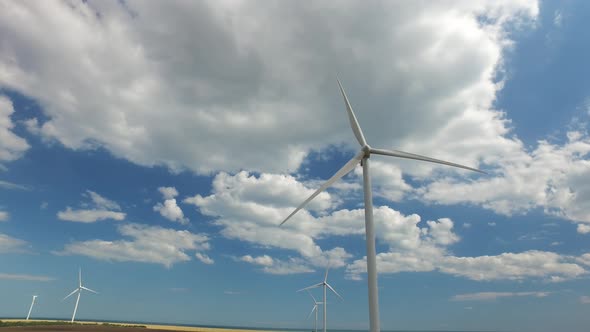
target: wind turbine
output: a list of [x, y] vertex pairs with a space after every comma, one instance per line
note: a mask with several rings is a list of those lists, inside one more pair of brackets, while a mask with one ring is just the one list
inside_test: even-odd
[[[336, 295], [341, 299], [343, 298], [327, 283], [328, 271], [328, 269], [326, 269], [325, 276], [324, 280], [320, 283], [298, 290], [298, 292], [300, 291], [307, 290], [320, 287], [323, 287], [323, 301], [322, 303], [324, 307], [323, 310], [323, 331], [326, 332], [326, 328], [327, 308], [327, 288], [329, 289]], [[316, 313], [316, 322], [317, 320], [317, 311]], [[315, 303], [315, 298], [314, 301]], [[317, 331], [317, 326], [316, 329]]]
[[30, 308], [28, 312], [26, 320], [29, 320], [30, 315], [32, 311], [33, 306], [37, 297], [37, 295], [33, 295], [32, 300], [32, 304], [31, 302]]
[[308, 293], [311, 297], [313, 300], [314, 305], [312, 310], [308, 316], [308, 319], [315, 311], [315, 317], [314, 332], [317, 332], [318, 311], [318, 306], [319, 304], [323, 304], [323, 302], [317, 302], [315, 298], [308, 290]]
[[80, 298], [80, 293], [81, 295], [82, 290], [84, 290], [97, 294], [99, 293], [95, 291], [85, 287], [82, 285], [81, 276], [81, 269], [79, 269], [79, 286], [62, 300], [62, 301], [73, 295], [77, 292], [77, 298], [71, 321], [73, 323], [74, 321]]
[[380, 327], [378, 297], [375, 239], [371, 183], [369, 169], [369, 159], [371, 154], [375, 154], [436, 163], [465, 169], [486, 174], [483, 171], [473, 168], [454, 163], [406, 152], [395, 150], [376, 149], [367, 144], [365, 138], [340, 81], [338, 80], [339, 87], [345, 103], [350, 124], [353, 132], [361, 147], [360, 151], [327, 181], [301, 204], [286, 218], [279, 224], [282, 225], [314, 198], [338, 180], [350, 172], [360, 163], [363, 168], [363, 181], [365, 212], [366, 243], [367, 253], [368, 293], [369, 301], [370, 327], [370, 332], [380, 332]]

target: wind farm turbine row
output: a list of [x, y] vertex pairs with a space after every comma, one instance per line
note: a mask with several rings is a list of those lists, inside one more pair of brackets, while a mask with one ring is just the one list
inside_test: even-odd
[[[66, 300], [69, 297], [77, 293], [77, 297], [74, 309], [71, 320], [72, 324], [75, 320], [75, 318], [79, 303], [82, 291], [86, 291], [97, 294], [99, 293], [95, 291], [82, 285], [81, 269], [79, 269], [79, 280], [78, 287], [71, 292], [70, 294], [65, 297], [62, 301]], [[26, 320], [29, 320], [31, 315], [32, 310], [38, 296], [33, 294], [33, 298], [27, 315]]]
[[[329, 269], [326, 269], [325, 275], [323, 281], [314, 285], [306, 287], [302, 289], [298, 290], [298, 292], [305, 291], [313, 298], [314, 306], [310, 315], [315, 311], [315, 332], [317, 332], [318, 308], [318, 304], [323, 304], [323, 332], [326, 332], [327, 326], [327, 288], [331, 291], [336, 295], [342, 300], [343, 299], [336, 291], [333, 287], [329, 285], [327, 281]], [[316, 288], [320, 288], [318, 287], [322, 287], [323, 291], [323, 302], [317, 302], [309, 290]]]

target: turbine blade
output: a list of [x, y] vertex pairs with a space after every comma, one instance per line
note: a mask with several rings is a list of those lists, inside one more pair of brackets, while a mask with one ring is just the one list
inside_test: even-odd
[[314, 302], [314, 304], [317, 304], [317, 302], [315, 298], [311, 293], [311, 291], [310, 293], [308, 289], [307, 292], [309, 295], [310, 295]]
[[362, 131], [354, 113], [348, 99], [339, 79], [338, 82], [342, 95], [344, 99], [347, 110], [348, 115], [350, 124], [355, 136], [362, 148], [367, 144]]
[[63, 299], [61, 300], [63, 301], [69, 297], [73, 295], [78, 291], [79, 291], [79, 288], [77, 288], [73, 291]]
[[91, 292], [96, 294], [100, 294], [99, 293], [86, 287], [82, 286], [80, 288]]
[[307, 317], [308, 320], [309, 318], [317, 308], [317, 305], [313, 305], [315, 306], [312, 308], [312, 310]]
[[309, 197], [302, 203], [286, 218], [279, 224], [282, 225], [314, 198], [326, 189], [335, 182], [354, 169], [358, 163], [362, 160], [364, 153], [365, 152], [361, 151], [347, 163], [327, 181]]
[[81, 287], [82, 286], [81, 277], [81, 268], [79, 268], [79, 286]]
[[325, 285], [335, 294], [342, 300], [344, 299], [330, 286], [330, 285], [326, 283]]
[[329, 268], [326, 268], [324, 282], [327, 282], [328, 272], [329, 272]]
[[311, 289], [316, 288], [323, 286], [323, 283], [319, 283], [314, 285], [298, 290], [297, 292], [298, 292]]
[[433, 163], [441, 164], [454, 167], [460, 168], [477, 172], [487, 174], [486, 172], [470, 167], [454, 163], [432, 158], [411, 153], [409, 153], [397, 150], [372, 149], [371, 149], [370, 152], [372, 153], [396, 157], [410, 159], [425, 161]]

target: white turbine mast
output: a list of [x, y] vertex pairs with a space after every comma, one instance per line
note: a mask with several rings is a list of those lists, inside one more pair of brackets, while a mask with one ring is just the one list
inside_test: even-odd
[[368, 289], [370, 324], [370, 332], [380, 332], [376, 260], [375, 237], [373, 218], [373, 210], [371, 184], [369, 169], [369, 157], [374, 154], [423, 161], [451, 166], [486, 174], [483, 171], [462, 165], [398, 150], [375, 149], [368, 145], [341, 83], [338, 79], [338, 84], [345, 103], [350, 124], [353, 132], [361, 147], [360, 151], [327, 181], [301, 204], [286, 218], [279, 224], [282, 225], [314, 198], [338, 180], [350, 172], [360, 163], [363, 168], [363, 185], [364, 193], [367, 260]]
[[30, 307], [30, 308], [27, 315], [26, 320], [29, 320], [31, 314], [35, 301], [38, 296], [37, 295], [33, 295], [32, 300]]
[[83, 286], [82, 284], [81, 277], [81, 269], [79, 269], [79, 283], [78, 287], [63, 299], [62, 301], [73, 295], [77, 293], [77, 297], [71, 321], [72, 323], [74, 322], [80, 298], [80, 293], [81, 295], [82, 290], [88, 291], [97, 294], [99, 293], [95, 291]]
[[[338, 294], [334, 288], [327, 283], [328, 269], [326, 269], [325, 276], [323, 281], [314, 285], [298, 290], [298, 292], [305, 290], [309, 292], [309, 290], [314, 288], [323, 287], [323, 302], [316, 303], [316, 332], [317, 332], [317, 304], [323, 304], [323, 332], [326, 332], [327, 324], [327, 289], [329, 289], [342, 300], [344, 299]], [[314, 300], [315, 303], [315, 297]]]
[[313, 301], [314, 305], [311, 312], [310, 313], [307, 318], [309, 319], [309, 318], [315, 311], [315, 319], [314, 328], [314, 332], [317, 332], [318, 311], [319, 310], [318, 307], [319, 304], [323, 304], [323, 302], [317, 302], [317, 301], [309, 291], [308, 289], [307, 291], [308, 293], [311, 297]]

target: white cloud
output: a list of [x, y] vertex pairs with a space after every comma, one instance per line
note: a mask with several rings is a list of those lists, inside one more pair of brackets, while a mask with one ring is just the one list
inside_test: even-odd
[[577, 258], [577, 260], [578, 262], [587, 266], [590, 267], [590, 253], [586, 253]]
[[66, 211], [59, 211], [56, 216], [61, 220], [67, 221], [87, 223], [91, 223], [102, 220], [111, 219], [119, 221], [124, 220], [126, 215], [125, 213], [112, 211], [103, 210], [95, 209], [86, 209], [74, 210], [70, 207], [66, 207]]
[[171, 199], [177, 196], [178, 196], [178, 192], [175, 187], [159, 187], [158, 190], [164, 197], [164, 199]]
[[[90, 200], [90, 203], [83, 202], [81, 205], [87, 207], [83, 209], [73, 209], [69, 206], [63, 211], [59, 211], [57, 214], [58, 219], [66, 221], [89, 223], [97, 222], [97, 221], [109, 219], [120, 221], [125, 219], [127, 213], [120, 212], [120, 208], [119, 204], [100, 195], [92, 191], [88, 190], [82, 195]], [[41, 207], [43, 210], [43, 203]], [[90, 206], [93, 208], [88, 208]]]
[[[204, 197], [199, 195], [186, 199], [185, 203], [193, 204], [204, 214], [215, 218], [213, 223], [221, 227], [221, 233], [224, 237], [248, 242], [260, 247], [277, 248], [297, 252], [300, 256], [282, 260], [268, 255], [256, 256], [244, 255], [240, 260], [262, 267], [268, 273], [288, 273], [305, 272], [328, 265], [335, 267], [346, 266], [347, 277], [359, 280], [366, 269], [364, 258], [349, 262], [353, 256], [340, 247], [328, 249], [321, 248], [317, 240], [330, 236], [358, 236], [361, 241], [364, 235], [364, 213], [363, 209], [347, 210], [320, 210], [315, 216], [305, 209], [301, 211], [282, 227], [277, 226], [307, 195], [309, 190], [293, 179], [285, 182], [285, 177], [263, 174], [255, 176], [242, 172], [232, 176], [222, 172], [215, 177], [212, 194]], [[481, 281], [490, 280], [518, 280], [533, 278], [551, 281], [569, 280], [586, 274], [586, 270], [579, 265], [576, 257], [565, 256], [550, 252], [528, 251], [517, 253], [505, 253], [495, 256], [461, 257], [454, 256], [450, 250], [451, 246], [461, 240], [453, 230], [454, 222], [447, 218], [422, 222], [418, 214], [404, 215], [386, 206], [375, 206], [374, 213], [377, 241], [388, 246], [390, 250], [378, 254], [379, 273], [394, 273], [408, 271], [435, 271]], [[288, 198], [277, 196], [267, 188], [281, 187], [283, 192], [300, 193]], [[336, 205], [330, 199], [337, 195], [325, 196], [322, 205], [328, 207]]]
[[537, 297], [539, 298], [546, 297], [552, 293], [550, 292], [543, 292], [537, 291], [535, 292], [482, 292], [476, 293], [462, 294], [456, 295], [451, 298], [452, 301], [483, 301], [496, 300], [500, 298], [517, 297]]
[[213, 222], [222, 228], [221, 233], [225, 238], [236, 239], [267, 247], [287, 249], [298, 252], [301, 257], [284, 261], [278, 261], [264, 270], [270, 273], [306, 272], [313, 271], [312, 266], [325, 266], [342, 267], [351, 256], [344, 249], [337, 247], [326, 250], [322, 250], [314, 239], [328, 235], [362, 234], [364, 228], [362, 220], [357, 218], [359, 211], [339, 211], [332, 215], [325, 215], [325, 210], [335, 204], [330, 194], [320, 194], [317, 201], [311, 207], [318, 212], [319, 217], [314, 217], [307, 211], [302, 211], [290, 222], [279, 228], [280, 221], [292, 211], [297, 205], [315, 190], [306, 187], [292, 177], [269, 174], [262, 174], [257, 177], [243, 171], [233, 176], [225, 173], [218, 174], [213, 181], [213, 193], [209, 196], [203, 197], [199, 195], [185, 199], [183, 202], [197, 206], [202, 214], [218, 218]]
[[214, 260], [210, 258], [210, 257], [205, 254], [197, 252], [195, 255], [195, 257], [203, 263], [206, 264], [211, 265], [209, 264], [214, 264]]
[[[437, 264], [440, 272], [465, 277], [469, 279], [480, 281], [497, 280], [521, 280], [529, 278], [535, 278], [546, 279], [550, 281], [561, 281], [568, 280], [579, 277], [587, 273], [583, 267], [577, 264], [573, 258], [555, 253], [531, 250], [519, 253], [505, 253], [493, 256], [463, 257], [446, 256]], [[560, 278], [555, 280], [554, 276]]]
[[[425, 272], [436, 271], [477, 281], [541, 279], [550, 282], [560, 282], [577, 278], [585, 275], [589, 272], [579, 265], [575, 257], [565, 256], [551, 252], [535, 251], [528, 251], [520, 253], [505, 253], [493, 256], [459, 257], [431, 250], [426, 252], [421, 251], [404, 253], [396, 252], [378, 253], [377, 258], [378, 271], [382, 274], [404, 272]], [[347, 266], [347, 277], [354, 280], [360, 280], [361, 274], [366, 272], [366, 260], [358, 260]]]
[[9, 280], [30, 281], [35, 281], [46, 282], [53, 281], [56, 279], [52, 277], [36, 275], [18, 274], [0, 273], [0, 279]]
[[30, 188], [26, 186], [10, 182], [6, 181], [0, 180], [0, 188], [15, 190], [29, 190]]
[[166, 199], [163, 204], [158, 202], [153, 208], [153, 210], [160, 213], [164, 217], [169, 220], [178, 222], [181, 224], [185, 225], [189, 223], [188, 218], [185, 218], [183, 212], [176, 202], [176, 199]]
[[45, 201], [40, 204], [40, 209], [44, 210], [45, 209], [48, 207], [49, 203]]
[[5, 211], [0, 211], [0, 222], [7, 221], [9, 218], [9, 213]]
[[554, 17], [553, 22], [556, 27], [561, 27], [563, 20], [563, 16], [560, 10], [554, 12]]
[[121, 235], [131, 238], [131, 240], [94, 240], [75, 242], [66, 245], [64, 250], [54, 253], [60, 255], [82, 255], [106, 261], [129, 262], [127, 261], [161, 264], [169, 268], [174, 264], [191, 260], [188, 251], [196, 251], [195, 256], [207, 265], [214, 262], [202, 252], [210, 249], [209, 239], [206, 235], [193, 233], [185, 230], [181, 231], [154, 226], [137, 224], [118, 225], [118, 230]]
[[19, 252], [25, 252], [30, 245], [25, 241], [20, 239], [14, 238], [4, 234], [0, 233], [0, 253]]
[[[14, 125], [11, 120], [11, 116], [14, 112], [13, 104], [7, 97], [0, 95], [0, 164], [15, 160], [21, 157], [26, 150], [30, 147], [26, 140], [16, 135], [12, 131]], [[0, 59], [0, 85], [4, 75], [2, 75], [3, 71], [2, 61]], [[0, 186], [6, 187], [7, 182], [1, 181], [5, 184]]]
[[[502, 163], [500, 171], [492, 176], [484, 177], [467, 182], [446, 178], [435, 181], [418, 190], [420, 197], [426, 201], [447, 204], [469, 203], [476, 204], [500, 214], [509, 215], [524, 213], [535, 208], [541, 208], [548, 214], [579, 222], [590, 223], [590, 162], [588, 158], [590, 151], [590, 137], [579, 132], [568, 132], [568, 142], [561, 146], [544, 141], [540, 141], [535, 149], [529, 153], [522, 151]], [[454, 195], [447, 195], [452, 191]]]
[[[503, 115], [491, 108], [500, 85], [495, 81], [502, 68], [504, 48], [511, 46], [505, 28], [523, 27], [538, 15], [538, 2], [532, 1], [469, 1], [453, 3], [373, 2], [318, 3], [298, 2], [285, 6], [260, 6], [254, 2], [173, 2], [164, 4], [143, 1], [50, 3], [6, 2], [0, 17], [0, 85], [37, 99], [49, 121], [28, 121], [30, 130], [73, 149], [89, 149], [100, 145], [117, 156], [144, 165], [162, 164], [174, 169], [189, 168], [198, 172], [250, 170], [265, 172], [296, 170], [310, 149], [354, 144], [333, 75], [339, 72], [372, 145], [407, 150], [476, 165], [482, 157], [493, 161], [520, 146], [504, 136], [509, 132]], [[422, 165], [410, 168], [401, 163], [401, 170], [424, 176], [434, 165]], [[309, 38], [299, 38], [302, 28], [314, 32]], [[396, 200], [399, 192], [376, 191]], [[365, 22], [364, 29], [358, 29], [358, 22]], [[160, 24], [172, 20], [174, 25]]]
[[314, 271], [312, 267], [305, 260], [298, 258], [294, 258], [292, 257], [286, 260], [275, 259], [267, 255], [265, 255], [254, 257], [250, 255], [245, 255], [237, 259], [238, 260], [262, 267], [262, 271], [266, 273], [280, 275], [290, 274], [309, 273]]
[[590, 233], [590, 224], [578, 224], [577, 227], [577, 232], [581, 234], [586, 234]]
[[165, 218], [169, 220], [177, 222], [184, 225], [188, 225], [189, 221], [187, 217], [186, 219], [182, 210], [178, 205], [175, 198], [178, 194], [176, 188], [172, 187], [159, 187], [158, 189], [165, 199], [164, 203], [157, 203], [153, 208], [154, 211], [158, 212]]
[[470, 224], [472, 223], [465, 222], [462, 224], [462, 227], [468, 229], [469, 227], [470, 229], [472, 225]]
[[580, 303], [585, 304], [590, 304], [590, 296], [580, 296]]
[[245, 255], [240, 258], [240, 260], [246, 262], [263, 266], [272, 266], [274, 262], [271, 256], [266, 255], [255, 257], [250, 256], [252, 255]]
[[119, 210], [121, 209], [119, 205], [119, 204], [100, 195], [95, 192], [88, 190], [87, 189], [86, 195], [89, 197], [96, 207], [101, 208], [107, 210]]
[[495, 227], [497, 225], [496, 222], [488, 222], [487, 224], [491, 227]]

